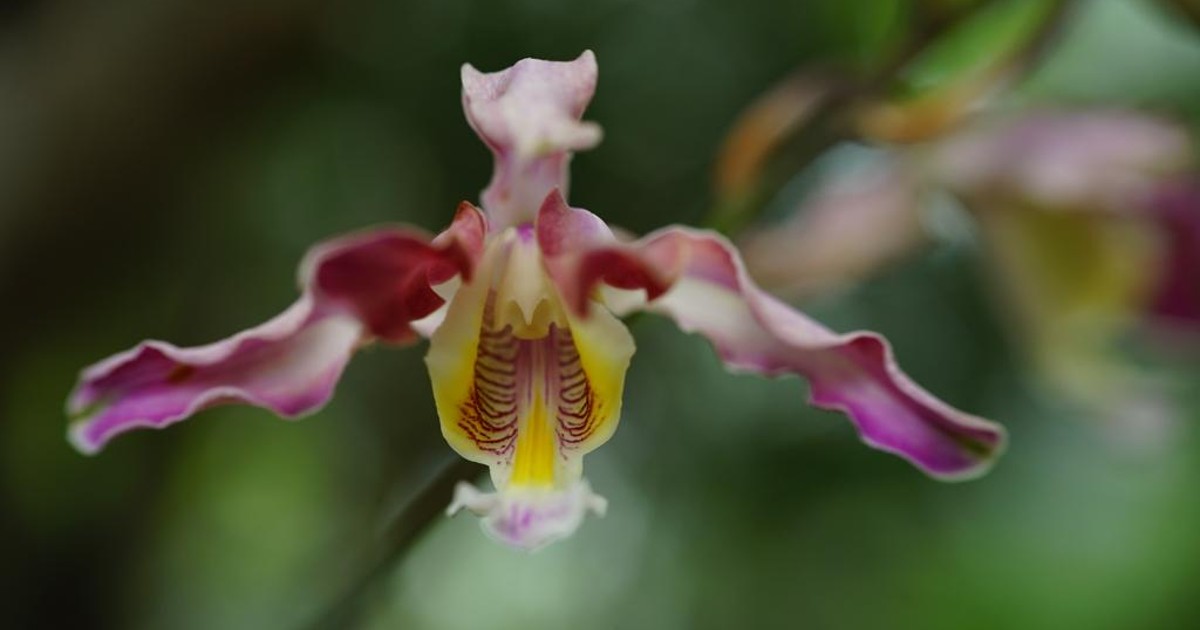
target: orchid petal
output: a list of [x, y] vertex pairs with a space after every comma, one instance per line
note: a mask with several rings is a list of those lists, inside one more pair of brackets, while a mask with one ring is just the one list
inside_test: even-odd
[[313, 290], [320, 300], [347, 303], [373, 336], [392, 343], [410, 343], [419, 335], [412, 324], [434, 312], [445, 301], [434, 287], [460, 274], [469, 280], [482, 249], [486, 225], [483, 215], [470, 204], [463, 204], [450, 227], [435, 239], [403, 228], [379, 229], [338, 238], [315, 247], [302, 265], [302, 275], [310, 274]]
[[494, 177], [482, 194], [483, 205], [498, 230], [531, 220], [543, 198], [554, 188], [566, 189], [570, 152], [590, 149], [600, 141], [601, 131], [597, 124], [580, 120], [595, 90], [597, 72], [596, 59], [590, 50], [573, 61], [560, 63], [527, 58], [502, 71], [484, 74], [468, 64], [462, 67], [463, 103], [469, 123], [495, 155]]
[[86, 369], [68, 403], [68, 413], [76, 418], [68, 436], [79, 451], [89, 454], [98, 452], [110, 438], [136, 428], [163, 428], [215, 404], [238, 402], [266, 408], [283, 417], [296, 417], [319, 408], [328, 400], [361, 335], [361, 324], [352, 317], [318, 314], [309, 295], [304, 297], [290, 308], [267, 323], [220, 342], [195, 348], [179, 348], [163, 342], [148, 341]]
[[655, 299], [667, 290], [669, 284], [644, 266], [632, 263], [624, 250], [603, 247], [618, 244], [618, 238], [598, 216], [584, 209], [570, 207], [561, 193], [555, 189], [546, 197], [540, 209], [535, 226], [547, 273], [555, 282], [559, 295], [572, 312], [582, 314], [589, 312], [589, 304], [593, 297], [594, 284], [579, 282], [580, 278], [603, 277], [604, 287], [643, 292], [642, 298]]
[[148, 341], [85, 369], [68, 403], [68, 414], [75, 418], [68, 437], [84, 453], [96, 453], [112, 437], [136, 428], [161, 428], [180, 421], [209, 406], [237, 402], [262, 407], [289, 419], [315, 411], [327, 402], [351, 354], [366, 339], [376, 336], [398, 344], [415, 339], [411, 324], [435, 311], [443, 303], [429, 283], [457, 273], [469, 278], [473, 265], [472, 234], [484, 232], [479, 211], [469, 210], [433, 243], [419, 233], [392, 228], [345, 237], [316, 246], [302, 264], [303, 295], [292, 307], [266, 323], [216, 343], [185, 349], [160, 341]]
[[516, 491], [490, 493], [481, 491], [466, 482], [459, 482], [447, 512], [451, 517], [463, 508], [480, 517], [485, 533], [497, 541], [522, 549], [533, 551], [573, 534], [580, 526], [589, 512], [602, 516], [607, 512], [607, 500], [593, 492], [588, 482], [581, 479], [558, 491], [548, 491], [537, 489], [520, 489]]
[[[729, 368], [771, 375], [792, 373], [804, 376], [811, 382], [811, 403], [846, 413], [868, 445], [903, 457], [932, 476], [957, 480], [983, 474], [1004, 447], [1005, 433], [1001, 427], [948, 406], [908, 378], [896, 365], [889, 345], [882, 337], [871, 333], [836, 334], [760, 290], [749, 277], [735, 249], [717, 234], [676, 227], [665, 229], [630, 245], [598, 242], [589, 250], [561, 256], [548, 264], [572, 308], [582, 307], [598, 285], [605, 283], [624, 288], [643, 288], [649, 301], [644, 308], [673, 318], [684, 330], [699, 332], [711, 340]], [[587, 217], [582, 211], [545, 204], [541, 216], [557, 214], [556, 222], [570, 222], [572, 216]]]
[[[690, 274], [676, 283], [673, 290], [647, 308], [673, 318], [684, 330], [698, 332], [710, 338], [729, 367], [767, 375], [800, 374], [811, 382], [810, 402], [816, 406], [844, 412], [856, 426], [865, 444], [900, 456], [932, 476], [947, 479], [965, 479], [984, 474], [1004, 447], [1005, 435], [1003, 429], [983, 419], [956, 410], [923, 389], [898, 368], [889, 343], [880, 335], [864, 332], [838, 335], [753, 286], [743, 270], [736, 270], [736, 285]], [[720, 247], [727, 256], [733, 251], [710, 235], [708, 244], [692, 239], [689, 247]], [[737, 265], [731, 257], [723, 264]], [[702, 256], [722, 256], [710, 251]]]

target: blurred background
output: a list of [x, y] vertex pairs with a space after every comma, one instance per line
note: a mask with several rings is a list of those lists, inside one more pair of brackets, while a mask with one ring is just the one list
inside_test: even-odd
[[[786, 294], [836, 330], [870, 328], [888, 335], [909, 374], [951, 404], [1007, 425], [1012, 444], [991, 475], [966, 484], [935, 483], [901, 460], [863, 447], [842, 417], [805, 407], [805, 384], [727, 375], [707, 343], [650, 317], [630, 322], [639, 346], [628, 380], [622, 426], [610, 443], [588, 457], [587, 475], [611, 508], [565, 541], [529, 556], [490, 542], [472, 517], [434, 518], [409, 549], [394, 550], [394, 518], [453, 455], [440, 436], [420, 348], [367, 350], [355, 359], [330, 406], [303, 422], [283, 423], [257, 409], [220, 407], [164, 432], [131, 432], [91, 459], [66, 444], [63, 404], [80, 368], [149, 336], [186, 345], [209, 342], [269, 318], [295, 298], [295, 266], [312, 242], [383, 221], [440, 228], [461, 199], [475, 200], [490, 176], [490, 157], [462, 119], [458, 68], [464, 62], [495, 71], [525, 56], [570, 60], [589, 47], [598, 55], [601, 82], [587, 117], [604, 125], [605, 142], [574, 160], [571, 201], [639, 234], [669, 223], [705, 224], [739, 236], [794, 221], [822, 177], [846, 178], [878, 155], [924, 173], [920, 154], [975, 124], [957, 115], [980, 106], [1010, 117], [1052, 106], [1068, 116], [1102, 107], [1155, 118], [1190, 140], [1200, 120], [1200, 41], [1195, 3], [1128, 0], [835, 0], [499, 1], [139, 0], [26, 2], [0, 8], [0, 472], [0, 625], [9, 628], [723, 628], [727, 627], [1066, 628], [1196, 627], [1200, 578], [1200, 391], [1194, 338], [1147, 333], [1131, 297], [1102, 354], [1122, 366], [1094, 389], [1062, 383], [1057, 328], [1039, 329], [1005, 284], [1001, 250], [977, 208], [1020, 195], [1019, 184], [920, 197], [922, 246], [825, 289]], [[865, 114], [848, 123], [839, 106], [782, 124], [750, 171], [752, 193], [726, 180], [751, 106], [780, 85], [817, 67]], [[1091, 249], [1070, 249], [1072, 227], [1047, 246], [1091, 270]], [[904, 106], [928, 96], [950, 115], [906, 117]], [[1130, 395], [1152, 414], [1125, 413], [1125, 377], [1152, 384]], [[1151, 253], [1188, 240], [1155, 223]], [[1153, 286], [1161, 264], [1133, 269], [1138, 286]], [[899, 116], [871, 117], [871, 104], [897, 104]], [[969, 99], [939, 97], [967, 77]]]

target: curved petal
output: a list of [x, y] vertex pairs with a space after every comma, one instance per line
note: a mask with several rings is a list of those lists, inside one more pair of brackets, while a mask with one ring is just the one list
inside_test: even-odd
[[161, 341], [148, 341], [85, 369], [68, 402], [67, 412], [73, 419], [68, 439], [83, 453], [96, 453], [111, 437], [136, 428], [163, 428], [212, 405], [237, 402], [266, 408], [283, 417], [294, 418], [317, 410], [329, 399], [350, 356], [363, 340], [376, 336], [398, 343], [414, 339], [410, 323], [433, 312], [443, 302], [428, 284], [455, 272], [469, 277], [473, 266], [472, 234], [481, 233], [482, 218], [476, 210], [467, 210], [432, 244], [420, 233], [394, 229], [380, 230], [331, 241], [315, 247], [301, 267], [305, 291], [299, 300], [275, 319], [217, 343], [184, 349]]
[[78, 450], [87, 454], [98, 452], [112, 437], [136, 428], [163, 428], [216, 404], [237, 402], [262, 407], [289, 419], [316, 410], [328, 400], [361, 335], [361, 324], [352, 317], [318, 314], [310, 296], [305, 296], [282, 314], [264, 324], [214, 344], [184, 349], [159, 341], [148, 341], [85, 369], [68, 403], [68, 414], [74, 418], [68, 437]]
[[482, 252], [486, 221], [479, 210], [464, 201], [450, 227], [434, 239], [406, 228], [384, 228], [338, 238], [315, 247], [302, 264], [302, 283], [308, 284], [319, 301], [346, 304], [362, 322], [372, 336], [391, 343], [410, 343], [417, 335], [411, 324], [436, 311], [445, 301], [433, 287], [461, 274], [468, 281]]
[[585, 51], [579, 58], [569, 62], [555, 62], [524, 58], [511, 67], [498, 72], [482, 73], [468, 64], [462, 67], [463, 103], [468, 122], [495, 155], [495, 165], [492, 180], [482, 194], [483, 205], [493, 220], [495, 230], [531, 221], [541, 201], [552, 188], [566, 188], [570, 152], [591, 148], [600, 141], [601, 131], [598, 125], [580, 119], [595, 90], [597, 67], [593, 52]]
[[[643, 298], [652, 299], [659, 297], [668, 289], [670, 283], [648, 267], [632, 262], [625, 249], [605, 246], [618, 245], [618, 238], [602, 219], [587, 210], [569, 207], [565, 199], [559, 191], [553, 190], [545, 199], [540, 209], [535, 227], [539, 246], [544, 256], [543, 263], [548, 274], [554, 281], [560, 296], [571, 312], [578, 314], [588, 313], [596, 284], [603, 282], [606, 287], [644, 292]], [[587, 283], [579, 282], [580, 278], [594, 279]]]
[[[575, 297], [567, 303], [578, 309], [601, 283], [646, 290], [648, 302], [645, 309], [672, 317], [684, 330], [698, 332], [709, 338], [730, 368], [770, 375], [792, 373], [804, 376], [811, 382], [811, 403], [846, 413], [868, 445], [903, 457], [935, 478], [959, 479], [982, 475], [1005, 446], [1005, 430], [983, 419], [953, 409], [917, 385], [898, 368], [886, 340], [873, 333], [836, 334], [760, 290], [750, 279], [733, 247], [717, 234], [670, 227], [630, 245], [598, 242], [590, 249], [549, 261], [553, 276], [563, 292]], [[559, 213], [558, 221], [571, 221], [561, 214], [582, 212], [546, 204], [541, 215]]]
[[581, 479], [562, 490], [554, 492], [532, 491], [515, 491], [491, 493], [483, 492], [468, 483], [459, 482], [446, 514], [452, 516], [463, 508], [480, 517], [484, 532], [493, 539], [518, 548], [533, 551], [571, 535], [581, 526], [588, 511], [602, 517], [607, 509], [607, 500], [593, 492], [588, 482]]

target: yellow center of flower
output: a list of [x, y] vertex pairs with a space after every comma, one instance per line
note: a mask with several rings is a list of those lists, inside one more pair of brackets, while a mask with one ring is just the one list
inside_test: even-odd
[[[509, 483], [515, 485], [538, 487], [553, 487], [555, 480], [555, 460], [557, 453], [555, 434], [550, 425], [551, 417], [547, 409], [547, 395], [543, 390], [544, 382], [535, 376], [545, 371], [547, 365], [533, 366], [534, 377], [529, 390], [528, 412], [521, 418], [521, 425], [518, 429], [517, 439]], [[541, 349], [544, 344], [534, 344], [536, 359], [543, 359]]]
[[576, 318], [565, 308], [544, 269], [540, 251], [531, 236], [510, 229], [489, 243], [476, 280], [462, 286], [452, 298], [445, 320], [433, 336], [427, 359], [443, 431], [448, 443], [465, 458], [490, 465], [496, 488], [560, 491], [575, 484], [581, 477], [582, 456], [606, 441], [616, 427], [625, 370], [634, 349], [626, 327], [603, 307], [595, 305], [587, 318]]

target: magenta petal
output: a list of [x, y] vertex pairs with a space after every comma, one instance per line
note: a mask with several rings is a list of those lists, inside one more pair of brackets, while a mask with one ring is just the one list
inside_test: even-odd
[[214, 344], [191, 348], [180, 348], [160, 341], [148, 341], [86, 369], [68, 402], [68, 413], [75, 419], [68, 437], [84, 453], [95, 453], [112, 437], [135, 428], [163, 428], [215, 404], [238, 402], [263, 407], [285, 417], [294, 417], [316, 410], [328, 400], [361, 335], [361, 324], [352, 317], [319, 314], [307, 294], [284, 313], [264, 324]]
[[482, 204], [498, 229], [531, 221], [541, 202], [553, 188], [566, 190], [570, 152], [591, 148], [599, 142], [602, 133], [598, 125], [580, 120], [596, 89], [597, 67], [594, 55], [588, 50], [570, 63], [525, 59], [502, 71], [483, 74], [468, 64], [462, 68], [463, 104], [469, 123], [495, 155], [495, 165], [492, 179], [482, 195]]
[[445, 302], [431, 287], [460, 274], [467, 280], [471, 278], [476, 260], [481, 253], [487, 228], [485, 219], [478, 209], [464, 202], [450, 228], [431, 241], [427, 236], [406, 228], [385, 228], [339, 238], [314, 248], [303, 266], [309, 273], [313, 292], [322, 303], [343, 304], [364, 322], [371, 335], [391, 343], [409, 343], [417, 338], [412, 323], [430, 314]]
[[73, 421], [69, 438], [83, 453], [96, 453], [111, 437], [138, 427], [163, 428], [212, 405], [235, 402], [263, 407], [290, 419], [317, 410], [329, 399], [348, 360], [362, 341], [376, 337], [398, 344], [416, 339], [411, 323], [432, 313], [444, 302], [430, 287], [459, 274], [469, 279], [482, 248], [486, 225], [482, 214], [467, 203], [460, 211], [451, 227], [434, 239], [413, 230], [390, 228], [345, 237], [317, 245], [302, 264], [303, 296], [286, 311], [268, 322], [215, 344], [183, 349], [161, 341], [148, 341], [84, 370], [67, 406]]
[[[1003, 428], [984, 419], [954, 409], [920, 387], [900, 370], [885, 339], [872, 333], [837, 334], [759, 289], [750, 279], [734, 247], [717, 234], [670, 227], [630, 245], [599, 241], [590, 249], [552, 261], [553, 276], [563, 294], [576, 297], [568, 303], [578, 311], [600, 282], [624, 288], [645, 288], [649, 301], [645, 309], [672, 317], [684, 330], [697, 332], [709, 338], [728, 367], [767, 375], [798, 374], [811, 382], [811, 404], [846, 413], [868, 445], [901, 456], [932, 476], [947, 479], [969, 478], [984, 473], [1004, 447], [1006, 438]], [[558, 215], [559, 221], [584, 216], [573, 210]]]
[[587, 210], [569, 207], [560, 192], [554, 189], [545, 199], [540, 209], [535, 226], [539, 247], [543, 254], [545, 268], [554, 281], [562, 299], [577, 313], [586, 313], [595, 287], [601, 283], [617, 288], [645, 290], [649, 299], [657, 298], [669, 288], [669, 283], [622, 247], [606, 247], [619, 244], [616, 236], [602, 219]]

